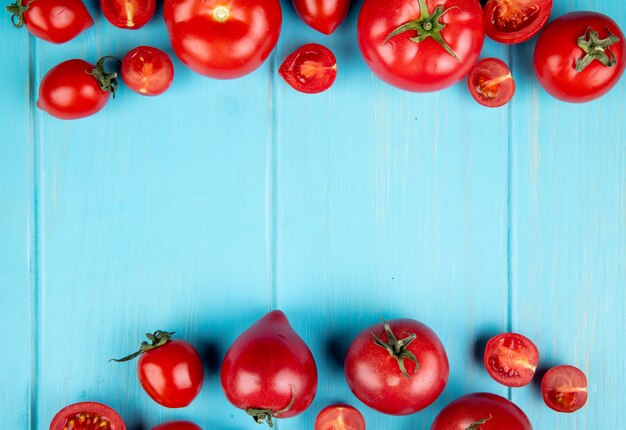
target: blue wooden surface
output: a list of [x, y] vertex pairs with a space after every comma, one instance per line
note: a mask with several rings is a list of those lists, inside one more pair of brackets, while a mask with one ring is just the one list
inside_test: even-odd
[[[11, 28], [6, 17], [0, 24], [1, 79], [5, 83], [0, 104], [0, 215], [0, 320], [4, 335], [0, 350], [0, 421], [6, 429], [46, 429], [53, 414], [65, 404], [86, 399], [105, 402], [118, 410], [133, 430], [145, 429], [168, 418], [189, 418], [208, 429], [231, 430], [257, 427], [224, 400], [217, 376], [218, 362], [233, 338], [270, 308], [282, 308], [311, 347], [320, 368], [320, 391], [311, 409], [298, 418], [279, 422], [279, 429], [311, 428], [315, 413], [330, 402], [345, 401], [362, 408], [370, 428], [426, 429], [442, 405], [466, 392], [486, 390], [509, 396], [527, 412], [536, 429], [623, 429], [626, 415], [620, 401], [626, 370], [622, 333], [626, 325], [626, 141], [624, 81], [602, 100], [578, 107], [552, 100], [533, 79], [531, 64], [533, 41], [511, 49], [488, 41], [483, 56], [497, 56], [511, 63], [519, 91], [509, 107], [491, 111], [474, 104], [462, 83], [440, 93], [423, 95], [400, 92], [378, 81], [361, 60], [354, 36], [359, 2], [333, 37], [323, 36], [304, 26], [285, 1], [283, 34], [270, 60], [254, 74], [236, 81], [214, 81], [197, 76], [177, 62], [173, 89], [159, 98], [143, 98], [122, 87], [117, 97], [98, 116], [74, 122], [60, 122], [33, 108], [39, 81], [48, 69], [64, 59], [122, 55], [138, 44], [151, 44], [171, 51], [160, 15], [141, 32], [127, 32], [111, 27], [89, 1], [97, 25], [67, 45], [53, 46]], [[392, 418], [369, 411], [351, 395], [343, 379], [339, 358], [353, 334], [382, 317], [413, 317], [430, 325], [440, 336], [451, 358], [450, 383], [435, 405], [412, 417]], [[587, 407], [574, 415], [558, 415], [543, 406], [537, 385], [509, 391], [490, 380], [476, 356], [477, 343], [508, 328], [534, 338], [542, 354], [542, 366], [569, 362], [588, 372], [591, 396]], [[189, 408], [168, 411], [152, 402], [137, 384], [134, 364], [108, 364], [108, 359], [134, 350], [146, 330], [172, 329], [202, 350], [209, 376], [199, 398]], [[339, 76], [332, 90], [312, 97], [296, 93], [276, 76], [277, 63], [297, 46], [311, 40], [329, 45], [339, 60]], [[554, 17], [580, 8], [601, 11], [626, 27], [625, 4], [606, 0], [555, 1]]]

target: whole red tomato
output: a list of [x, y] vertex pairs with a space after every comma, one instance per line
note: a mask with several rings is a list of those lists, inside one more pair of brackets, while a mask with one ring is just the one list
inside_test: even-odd
[[439, 413], [431, 426], [431, 430], [532, 430], [531, 424], [527, 417], [521, 409], [505, 398], [494, 394], [486, 393], [474, 393], [462, 397], [450, 403]]
[[193, 423], [188, 421], [173, 421], [158, 425], [151, 430], [202, 430], [200, 427]]
[[425, 92], [440, 90], [450, 86], [463, 78], [477, 61], [484, 42], [483, 13], [478, 0], [365, 0], [358, 18], [357, 36], [360, 49], [367, 64], [377, 76], [389, 84], [408, 91]]
[[315, 30], [328, 35], [332, 33], [343, 21], [346, 17], [348, 13], [350, 5], [350, 0], [293, 0], [294, 7], [297, 13], [304, 22]]
[[69, 41], [94, 24], [94, 22], [87, 9], [81, 0], [19, 0], [6, 8], [12, 15], [13, 25], [17, 28], [25, 26], [33, 35], [49, 42], [59, 44]]
[[625, 53], [624, 34], [615, 22], [607, 16], [593, 12], [575, 12], [561, 16], [548, 25], [538, 39], [534, 54], [534, 68], [539, 81], [545, 90], [555, 98], [568, 102], [578, 103], [589, 102], [602, 96], [615, 86], [623, 74], [625, 67]]
[[370, 407], [380, 412], [393, 415], [408, 415], [423, 409], [435, 401], [444, 389], [449, 375], [449, 363], [443, 346], [434, 332], [424, 324], [410, 319], [398, 319], [372, 326], [362, 331], [350, 345], [345, 362], [345, 375], [350, 389], [360, 400]]
[[267, 421], [271, 428], [273, 418], [288, 418], [299, 414], [308, 408], [314, 399], [317, 390], [318, 378], [316, 365], [313, 356], [305, 343], [291, 327], [284, 313], [280, 311], [272, 311], [251, 326], [235, 340], [225, 355], [221, 370], [221, 383], [227, 398], [235, 407], [245, 410], [258, 424]]
[[276, 44], [280, 33], [282, 21], [282, 13], [279, 0], [165, 0], [164, 9], [164, 16], [167, 29], [174, 51], [183, 63], [195, 72], [212, 78], [223, 79], [237, 78], [250, 73], [259, 67], [266, 59]]
[[65, 61], [51, 69], [43, 78], [40, 83], [37, 107], [60, 119], [77, 119], [93, 115], [103, 108], [111, 95], [116, 93], [117, 85], [117, 73], [107, 73], [104, 68], [104, 63], [110, 57], [102, 57], [95, 66], [83, 60], [77, 59]]
[[189, 405], [200, 392], [204, 378], [204, 372], [201, 359], [196, 349], [190, 343], [180, 340], [172, 340], [173, 333], [157, 331], [153, 334], [146, 334], [151, 343], [143, 342], [139, 351], [124, 358], [112, 360], [119, 362], [129, 361], [136, 357], [140, 356], [137, 366], [137, 371], [140, 383], [149, 396], [160, 405], [171, 408], [181, 408]]
[[152, 18], [155, 12], [156, 4], [156, 0], [99, 0], [103, 14], [110, 23], [119, 28], [136, 30], [146, 25]]
[[125, 430], [126, 428], [120, 416], [111, 408], [103, 404], [95, 402], [80, 402], [65, 407], [54, 416], [49, 427], [49, 430]]

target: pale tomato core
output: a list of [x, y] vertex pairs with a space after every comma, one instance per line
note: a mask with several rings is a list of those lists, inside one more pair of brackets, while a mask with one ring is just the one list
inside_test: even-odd
[[217, 6], [213, 11], [212, 15], [215, 20], [221, 23], [227, 21], [230, 16], [230, 12], [228, 8], [225, 6]]
[[535, 19], [540, 10], [539, 6], [536, 1], [530, 0], [491, 0], [497, 2], [492, 21], [499, 30], [505, 32], [514, 32], [526, 27]]

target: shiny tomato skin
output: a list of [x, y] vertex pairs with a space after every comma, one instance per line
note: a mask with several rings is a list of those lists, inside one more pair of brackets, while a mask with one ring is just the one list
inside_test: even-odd
[[535, 374], [539, 359], [539, 353], [537, 348], [533, 342], [525, 336], [515, 333], [504, 333], [491, 338], [487, 343], [484, 358], [484, 365], [490, 375], [498, 382], [509, 387], [521, 387], [529, 384], [532, 380]]
[[[550, 23], [541, 34], [537, 42], [534, 53], [534, 66], [536, 75], [540, 83], [546, 91], [554, 97], [566, 102], [577, 103], [585, 103], [596, 99], [606, 94], [617, 84], [624, 72], [626, 61], [624, 34], [617, 24], [610, 17], [594, 12], [573, 12], [562, 16]], [[575, 67], [577, 60], [584, 56], [584, 52], [577, 44], [578, 38], [584, 35], [588, 28], [597, 31], [600, 38], [603, 39], [609, 36], [608, 30], [621, 40], [609, 48], [616, 58], [616, 64], [612, 67], [608, 67], [595, 60], [581, 72], [577, 72]]]
[[277, 418], [288, 418], [299, 414], [309, 407], [315, 396], [318, 384], [317, 368], [313, 356], [305, 343], [292, 328], [283, 312], [276, 310], [267, 314], [242, 333], [233, 343], [225, 355], [221, 370], [221, 384], [228, 400], [237, 408], [247, 410], [251, 408], [278, 411], [285, 410], [293, 399], [293, 404]]
[[199, 426], [191, 422], [187, 421], [170, 421], [172, 422], [163, 423], [152, 428], [152, 430], [203, 430]]
[[102, 90], [96, 78], [90, 75], [95, 66], [86, 61], [78, 59], [73, 59], [61, 63], [50, 70], [43, 78], [40, 83], [37, 106], [51, 115], [60, 119], [78, 119], [95, 114], [105, 106], [110, 96], [109, 92]]
[[284, 60], [279, 69], [279, 73], [288, 84], [295, 89], [301, 92], [311, 94], [322, 92], [331, 87], [335, 81], [337, 73], [337, 64], [335, 56], [329, 49], [322, 45], [316, 44], [306, 44], [295, 51]]
[[156, 0], [100, 0], [101, 9], [106, 19], [117, 28], [136, 30], [141, 28], [147, 24], [153, 17], [156, 9]]
[[186, 341], [174, 339], [169, 341], [164, 345], [146, 352], [141, 355], [137, 364], [137, 371], [140, 383], [149, 396], [160, 405], [171, 408], [179, 408], [188, 406], [200, 392], [204, 378], [204, 372], [201, 359], [196, 349]]
[[165, 0], [164, 9], [164, 17], [168, 33], [175, 53], [185, 65], [194, 71], [205, 76], [218, 79], [230, 79], [242, 77], [257, 69], [266, 59], [276, 44], [280, 33], [282, 22], [282, 12], [279, 0], [231, 0], [227, 2], [220, 0]]
[[403, 90], [418, 92], [429, 92], [441, 90], [454, 84], [463, 78], [478, 59], [484, 42], [483, 14], [480, 4], [477, 0], [427, 0], [427, 6], [431, 13], [439, 4], [450, 10], [439, 19], [447, 26], [439, 33], [461, 61], [456, 59], [430, 36], [418, 44], [408, 39], [417, 35], [416, 31], [408, 31], [391, 38], [385, 43], [386, 39], [392, 31], [403, 24], [420, 17], [420, 8], [417, 0], [365, 0], [359, 15], [357, 27], [357, 37], [360, 50], [365, 61], [373, 72], [384, 81]]
[[431, 426], [431, 430], [465, 430], [470, 429], [472, 424], [479, 423], [476, 430], [532, 430], [532, 426], [528, 418], [522, 410], [504, 397], [489, 393], [472, 393], [464, 396], [448, 404], [437, 416]]
[[557, 412], [568, 413], [574, 412], [582, 408], [586, 404], [588, 396], [588, 386], [586, 375], [579, 369], [573, 366], [565, 365], [561, 365], [552, 368], [544, 375], [541, 386], [542, 396], [546, 405]]
[[[70, 424], [70, 420], [74, 420], [72, 430], [125, 430], [126, 428], [120, 416], [111, 408], [103, 404], [95, 402], [80, 402], [65, 407], [58, 412], [53, 418], [50, 425], [49, 430], [68, 430], [68, 424]], [[97, 418], [96, 423], [92, 422]]]
[[315, 423], [314, 430], [366, 430], [366, 424], [363, 415], [355, 408], [351, 406], [342, 404], [327, 406], [317, 415]]
[[547, 23], [551, 13], [553, 4], [553, 0], [488, 0], [484, 8], [484, 18], [486, 35], [497, 42], [508, 44], [515, 44], [524, 42], [534, 37], [544, 28]]
[[487, 58], [478, 62], [470, 71], [467, 78], [468, 86], [471, 95], [478, 103], [486, 107], [494, 108], [503, 106], [511, 100], [516, 90], [515, 82], [512, 77], [509, 67], [502, 61], [496, 58]]
[[293, 0], [294, 7], [297, 13], [304, 22], [312, 28], [324, 34], [330, 35], [344, 20], [349, 12], [350, 0]]
[[357, 398], [370, 407], [382, 413], [393, 415], [408, 415], [423, 409], [435, 401], [446, 386], [449, 374], [449, 364], [445, 350], [436, 334], [427, 326], [417, 321], [409, 319], [398, 319], [387, 322], [397, 339], [416, 333], [416, 338], [407, 349], [414, 354], [420, 366], [414, 374], [415, 365], [407, 359], [404, 360], [410, 377], [403, 375], [395, 358], [385, 349], [374, 342], [373, 335], [379, 335], [384, 342], [389, 340], [382, 323], [369, 327], [361, 332], [353, 341], [348, 350], [344, 368], [346, 378], [350, 388]]
[[23, 5], [28, 6], [28, 10], [24, 13], [24, 22], [27, 28], [34, 36], [55, 44], [65, 43], [74, 38], [94, 24], [94, 21], [84, 4], [81, 0], [25, 0]]
[[151, 96], [159, 95], [165, 92], [171, 85], [174, 75], [174, 66], [168, 54], [156, 48], [148, 46], [139, 46], [128, 52], [123, 59], [121, 69], [121, 75], [124, 82], [129, 88], [140, 95]]

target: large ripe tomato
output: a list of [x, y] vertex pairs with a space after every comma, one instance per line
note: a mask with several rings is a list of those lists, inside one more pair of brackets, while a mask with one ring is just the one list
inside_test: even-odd
[[570, 413], [577, 411], [586, 404], [588, 396], [588, 386], [586, 375], [579, 369], [573, 366], [565, 365], [561, 365], [552, 368], [544, 375], [541, 386], [542, 396], [546, 405], [557, 412]]
[[398, 319], [372, 326], [362, 331], [350, 345], [345, 362], [345, 375], [350, 389], [364, 403], [377, 411], [393, 415], [408, 415], [423, 409], [435, 401], [444, 389], [449, 375], [449, 365], [445, 349], [434, 332], [424, 324], [410, 319]]
[[203, 430], [199, 426], [191, 422], [187, 421], [173, 421], [158, 425], [151, 430]]
[[87, 9], [81, 0], [19, 0], [6, 8], [12, 15], [13, 25], [17, 28], [24, 26], [35, 36], [49, 42], [59, 44], [69, 41], [94, 24], [94, 22]]
[[139, 46], [128, 52], [123, 59], [121, 69], [121, 75], [124, 82], [129, 88], [139, 94], [147, 96], [155, 96], [164, 93], [170, 86], [173, 80], [174, 74], [174, 66], [168, 54], [156, 48], [148, 46]]
[[156, 4], [156, 0], [99, 0], [103, 14], [110, 23], [119, 28], [136, 30], [141, 28], [147, 24], [152, 18], [155, 12]]
[[172, 340], [173, 333], [157, 331], [153, 334], [146, 334], [151, 343], [143, 342], [139, 351], [124, 358], [112, 360], [119, 362], [129, 361], [136, 357], [140, 356], [137, 366], [137, 371], [140, 383], [149, 396], [160, 405], [171, 408], [179, 408], [188, 406], [200, 392], [204, 378], [204, 372], [201, 359], [196, 349], [190, 343], [180, 340]]
[[547, 23], [551, 13], [553, 0], [488, 0], [484, 8], [485, 31], [488, 37], [501, 43], [511, 44], [520, 43], [528, 40], [538, 34]]
[[484, 365], [490, 375], [498, 382], [509, 387], [520, 387], [529, 384], [533, 378], [539, 361], [539, 353], [537, 348], [533, 342], [525, 336], [514, 333], [504, 333], [491, 338], [487, 343], [484, 358]]
[[279, 73], [284, 80], [291, 86], [298, 91], [305, 93], [311, 94], [323, 92], [332, 86], [335, 81], [337, 73], [337, 64], [335, 56], [329, 49], [322, 45], [310, 43], [302, 46], [292, 53], [284, 60], [279, 69]]
[[280, 311], [272, 311], [259, 320], [238, 337], [226, 353], [221, 370], [221, 383], [227, 398], [236, 407], [244, 410], [259, 423], [266, 421], [271, 427], [273, 418], [288, 418], [299, 414], [308, 408], [314, 399], [317, 390], [318, 378], [316, 365], [313, 356], [305, 343], [291, 327], [285, 315]]
[[83, 60], [77, 59], [65, 61], [51, 69], [43, 78], [40, 83], [37, 107], [60, 119], [78, 119], [95, 114], [103, 108], [111, 96], [117, 90], [117, 73], [107, 73], [104, 68], [104, 64], [108, 57], [102, 57], [95, 66]]
[[366, 62], [375, 74], [387, 83], [408, 91], [425, 92], [440, 90], [452, 85], [462, 79], [478, 59], [484, 40], [483, 16], [480, 4], [477, 0], [365, 0], [359, 15], [357, 33], [359, 47]]
[[618, 83], [626, 68], [624, 34], [617, 24], [610, 17], [594, 12], [575, 12], [561, 16], [548, 25], [538, 39], [534, 54], [534, 68], [539, 81], [545, 90], [554, 97], [567, 102], [579, 103], [588, 102], [604, 95]]
[[294, 7], [297, 13], [304, 22], [315, 30], [328, 35], [332, 33], [341, 24], [348, 14], [350, 5], [350, 0], [293, 0]]
[[195, 72], [212, 78], [223, 79], [237, 78], [252, 72], [264, 62], [276, 44], [280, 33], [282, 21], [282, 13], [279, 0], [165, 0], [164, 9], [164, 16], [167, 29], [174, 51], [181, 61]]
[[351, 406], [342, 404], [327, 406], [317, 415], [314, 427], [314, 430], [366, 430], [366, 424], [363, 415], [355, 408]]
[[65, 407], [55, 415], [51, 422], [49, 429], [52, 430], [125, 430], [126, 428], [120, 416], [111, 408], [105, 405], [95, 402], [79, 402]]
[[450, 403], [439, 413], [431, 426], [431, 430], [532, 430], [532, 425], [523, 411], [514, 404], [505, 398], [494, 394], [486, 393], [474, 393], [462, 397]]

